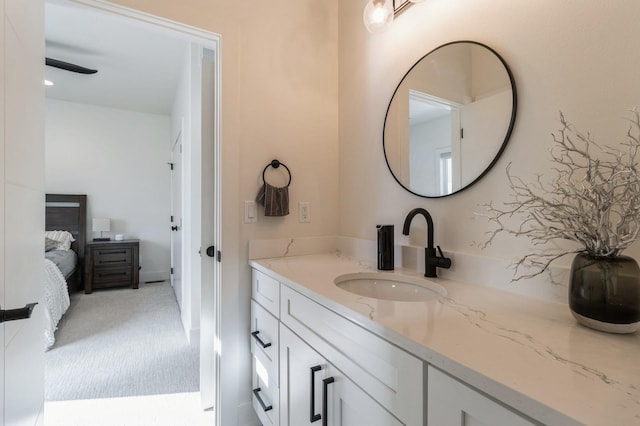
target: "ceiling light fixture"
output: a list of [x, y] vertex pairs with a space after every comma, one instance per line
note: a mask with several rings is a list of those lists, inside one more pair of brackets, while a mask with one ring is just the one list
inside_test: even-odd
[[393, 0], [369, 0], [364, 10], [363, 16], [364, 24], [367, 29], [370, 33], [380, 33], [385, 31], [394, 19]]
[[393, 21], [395, 16], [399, 15], [403, 11], [414, 3], [418, 3], [425, 0], [369, 0], [364, 10], [363, 17], [365, 28], [371, 33], [381, 33], [387, 30], [387, 29]]

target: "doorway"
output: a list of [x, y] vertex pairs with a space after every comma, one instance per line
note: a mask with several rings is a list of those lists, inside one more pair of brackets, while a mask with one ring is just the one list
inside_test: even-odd
[[[176, 251], [172, 256], [180, 266], [179, 286], [174, 275], [172, 279], [181, 308], [181, 319], [190, 342], [197, 345], [200, 341], [200, 372], [201, 408], [218, 407], [218, 373], [219, 359], [213, 345], [220, 333], [220, 325], [217, 316], [220, 299], [218, 285], [221, 269], [218, 259], [204, 256], [204, 249], [211, 245], [219, 250], [221, 242], [220, 187], [220, 134], [219, 130], [220, 104], [220, 37], [216, 34], [197, 29], [122, 7], [95, 0], [54, 1], [67, 7], [82, 8], [87, 13], [98, 13], [125, 21], [130, 25], [144, 25], [156, 32], [161, 31], [188, 42], [188, 87], [184, 89], [185, 98], [182, 104], [186, 112], [178, 112], [174, 118], [180, 117], [180, 130], [173, 141], [180, 140], [182, 163], [180, 186], [180, 222], [167, 224], [167, 232], [171, 232], [169, 226], [178, 226], [181, 235], [171, 247]], [[210, 108], [205, 111], [202, 107], [205, 100]], [[199, 303], [206, 296], [207, 303]], [[215, 410], [218, 418], [220, 410]], [[202, 246], [203, 256], [199, 255]]]

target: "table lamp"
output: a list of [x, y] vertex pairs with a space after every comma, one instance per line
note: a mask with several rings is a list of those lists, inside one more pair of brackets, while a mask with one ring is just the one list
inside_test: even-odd
[[93, 218], [92, 223], [92, 228], [93, 232], [100, 232], [100, 237], [94, 237], [92, 241], [110, 241], [110, 237], [104, 237], [104, 232], [110, 232], [110, 218]]

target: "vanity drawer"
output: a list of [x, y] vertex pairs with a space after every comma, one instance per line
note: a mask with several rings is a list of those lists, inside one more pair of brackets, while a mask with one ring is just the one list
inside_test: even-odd
[[264, 356], [264, 352], [260, 350], [256, 350], [252, 357], [252, 405], [261, 422], [262, 426], [279, 426], [279, 389], [276, 381], [278, 377], [277, 371], [274, 375], [262, 367], [267, 361]]
[[280, 300], [279, 293], [280, 282], [257, 270], [253, 269], [252, 272], [252, 298], [266, 309], [277, 318], [279, 317], [279, 306]]
[[330, 362], [368, 393], [379, 403], [406, 425], [423, 425], [424, 368], [424, 362], [393, 345], [358, 325], [284, 285], [281, 288], [281, 322], [298, 335]]
[[251, 353], [255, 355], [257, 352], [261, 352], [261, 364], [273, 378], [277, 387], [279, 378], [278, 369], [279, 337], [278, 320], [259, 304], [252, 300], [251, 303]]

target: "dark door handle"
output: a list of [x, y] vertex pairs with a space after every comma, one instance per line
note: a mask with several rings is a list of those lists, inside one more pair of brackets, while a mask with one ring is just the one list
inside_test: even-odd
[[30, 303], [26, 304], [24, 308], [13, 309], [9, 310], [0, 310], [0, 323], [5, 322], [26, 319], [30, 318], [35, 306], [38, 304], [36, 303]]
[[311, 381], [310, 380], [311, 385], [310, 390], [310, 422], [312, 423], [317, 421], [321, 419], [321, 415], [315, 413], [315, 373], [323, 368], [319, 365], [310, 367]]
[[251, 334], [260, 345], [265, 349], [271, 346], [273, 345], [269, 342], [265, 342], [257, 335], [261, 332], [257, 331], [255, 331], [251, 333]]
[[271, 406], [273, 405], [266, 405], [260, 396], [259, 393], [261, 390], [261, 388], [259, 387], [254, 389], [253, 388], [253, 393], [264, 411], [269, 411], [274, 408]]
[[174, 231], [178, 231], [178, 226], [171, 226], [171, 230]]
[[329, 377], [323, 380], [323, 395], [322, 418], [322, 426], [328, 426], [328, 385], [335, 382], [334, 377]]
[[215, 247], [213, 246], [209, 246], [208, 248], [207, 246], [206, 252], [207, 256], [211, 257], [215, 257]]

